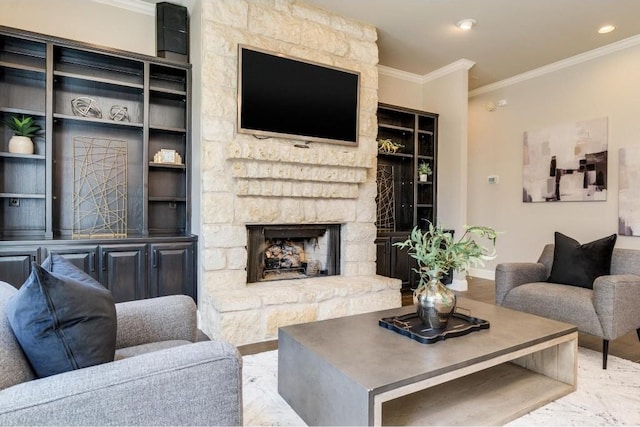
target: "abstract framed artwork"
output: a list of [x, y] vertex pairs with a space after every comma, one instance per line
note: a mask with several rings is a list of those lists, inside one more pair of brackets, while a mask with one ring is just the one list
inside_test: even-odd
[[618, 234], [626, 236], [640, 236], [640, 147], [619, 148], [619, 181]]
[[608, 119], [604, 117], [562, 124], [533, 131], [525, 131], [523, 137], [523, 202], [597, 201], [606, 201], [607, 194]]
[[126, 141], [87, 137], [74, 137], [73, 175], [74, 177], [72, 238], [103, 238], [107, 237], [120, 238], [127, 236], [127, 145]]

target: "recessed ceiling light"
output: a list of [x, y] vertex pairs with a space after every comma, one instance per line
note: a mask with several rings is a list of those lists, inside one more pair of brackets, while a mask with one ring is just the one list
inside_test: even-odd
[[615, 30], [616, 27], [613, 25], [605, 25], [601, 27], [600, 27], [598, 31], [598, 33], [603, 34], [609, 33]]
[[466, 31], [471, 29], [476, 23], [476, 21], [477, 20], [468, 18], [469, 19], [464, 19], [460, 21], [456, 24], [459, 28]]

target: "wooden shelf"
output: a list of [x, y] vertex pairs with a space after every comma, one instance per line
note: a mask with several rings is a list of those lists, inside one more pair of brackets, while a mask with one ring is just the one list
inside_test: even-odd
[[381, 156], [395, 157], [402, 158], [406, 158], [413, 159], [415, 155], [411, 154], [399, 153], [393, 153], [378, 151], [378, 154]]
[[44, 155], [32, 154], [8, 153], [10, 152], [0, 152], [0, 157], [11, 158], [21, 159], [32, 160], [45, 160], [46, 158]]
[[56, 119], [89, 123], [104, 126], [126, 127], [133, 128], [142, 128], [144, 124], [140, 123], [133, 123], [124, 121], [120, 121], [110, 120], [102, 118], [97, 118], [78, 116], [67, 115], [67, 114], [54, 113], [53, 117]]
[[45, 199], [46, 195], [44, 194], [37, 194], [17, 193], [0, 193], [0, 198], [6, 198], [27, 199]]
[[44, 76], [45, 72], [45, 69], [39, 67], [19, 64], [17, 63], [12, 63], [4, 61], [0, 61], [0, 67], [8, 68], [18, 70], [36, 73], [43, 74]]
[[413, 128], [409, 128], [395, 125], [380, 123], [378, 125], [379, 128], [390, 129], [413, 133], [415, 131]]
[[177, 164], [161, 163], [149, 162], [149, 167], [153, 168], [166, 169], [177, 169], [184, 170], [186, 169], [186, 165], [182, 164]]
[[55, 71], [53, 76], [58, 77], [76, 79], [85, 81], [89, 83], [96, 83], [110, 85], [125, 88], [138, 89], [142, 91], [144, 87], [142, 84], [137, 84], [125, 82], [120, 81], [108, 78], [92, 77], [79, 74], [65, 72]]

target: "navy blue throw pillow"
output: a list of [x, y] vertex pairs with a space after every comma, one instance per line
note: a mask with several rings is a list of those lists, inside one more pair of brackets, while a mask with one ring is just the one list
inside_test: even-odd
[[[42, 263], [54, 271], [52, 273], [34, 262], [29, 277], [16, 294], [6, 302], [6, 314], [15, 335], [36, 374], [40, 377], [44, 377], [68, 371], [113, 361], [115, 352], [116, 336], [116, 314], [114, 301], [111, 293], [98, 282], [63, 258], [56, 255]], [[68, 274], [63, 275], [60, 270]]]
[[610, 274], [612, 254], [617, 236], [616, 234], [583, 244], [557, 231], [555, 237], [554, 258], [551, 273], [547, 281], [554, 283], [564, 284], [593, 289], [593, 283], [597, 277]]

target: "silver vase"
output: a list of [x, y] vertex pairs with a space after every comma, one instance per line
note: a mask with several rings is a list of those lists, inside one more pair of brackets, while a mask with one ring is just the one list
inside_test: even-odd
[[414, 292], [414, 300], [417, 305], [417, 313], [424, 325], [434, 329], [442, 329], [446, 327], [450, 317], [454, 312], [456, 305], [456, 295], [441, 282], [439, 278], [431, 278], [426, 283], [418, 287]]

